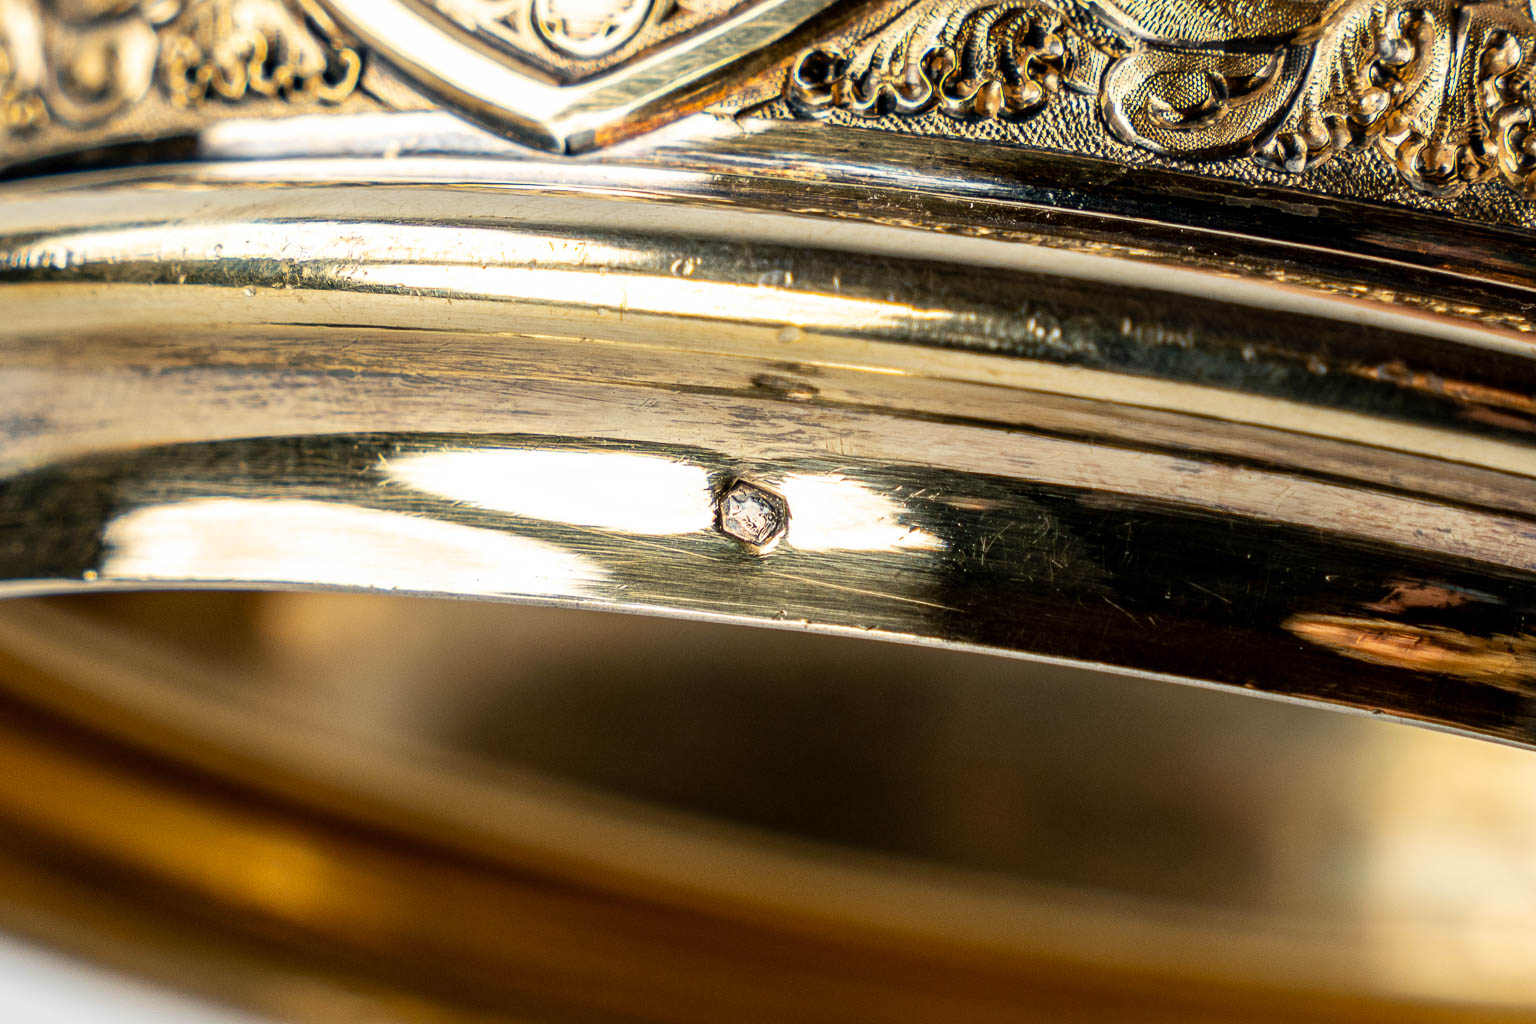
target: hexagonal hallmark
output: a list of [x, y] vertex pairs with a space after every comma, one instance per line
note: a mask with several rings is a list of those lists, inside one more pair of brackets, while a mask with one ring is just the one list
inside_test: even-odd
[[696, 0], [685, 5], [673, 0], [321, 0], [339, 23], [409, 80], [453, 109], [532, 146], [575, 153], [604, 146], [694, 112], [709, 100], [700, 87], [746, 55], [768, 46], [831, 4], [834, 0]]
[[758, 553], [765, 553], [777, 545], [787, 531], [789, 520], [789, 508], [781, 496], [763, 487], [745, 480], [738, 479], [725, 488], [717, 500], [717, 525], [721, 532]]

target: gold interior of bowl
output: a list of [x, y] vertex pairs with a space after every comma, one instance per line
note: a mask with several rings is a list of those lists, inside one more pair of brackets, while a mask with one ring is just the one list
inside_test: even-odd
[[20, 600], [0, 606], [5, 685], [0, 810], [7, 821], [3, 902], [11, 925], [49, 937], [290, 1017], [335, 1018], [337, 993], [438, 1018], [505, 1012], [675, 1020], [852, 1014], [860, 1019], [1017, 1019], [1027, 1006], [1044, 1019], [1228, 1019], [1521, 1019], [1536, 995], [1536, 760], [1527, 752], [1372, 719], [1073, 667], [787, 631], [525, 606], [337, 594], [156, 593]]

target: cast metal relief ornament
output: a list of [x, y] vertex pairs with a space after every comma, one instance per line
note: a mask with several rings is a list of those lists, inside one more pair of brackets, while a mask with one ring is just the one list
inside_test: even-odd
[[1041, 0], [918, 0], [844, 52], [820, 49], [802, 54], [789, 75], [785, 95], [796, 112], [815, 117], [836, 109], [863, 116], [910, 115], [936, 110], [958, 119], [1029, 119], [1065, 87], [1097, 96], [1104, 126], [1122, 141], [1185, 162], [1250, 157], [1267, 167], [1299, 174], [1343, 152], [1376, 146], [1412, 186], [1430, 195], [1453, 196], [1475, 183], [1501, 178], [1524, 197], [1536, 190], [1536, 140], [1532, 133], [1531, 75], [1536, 59], [1536, 25], [1524, 0]]
[[184, 108], [262, 98], [291, 102], [338, 103], [356, 90], [362, 61], [355, 49], [332, 44], [315, 32], [301, 9], [277, 0], [55, 0], [0, 0], [0, 124], [7, 135], [24, 136], [53, 122], [81, 128], [99, 125], [157, 90], [174, 106]]
[[[868, 5], [869, 27], [793, 56], [773, 47], [832, 3], [826, 0], [0, 0], [0, 155], [10, 161], [122, 139], [135, 141], [187, 130], [242, 109], [254, 116], [304, 109], [443, 106], [526, 144], [568, 153], [602, 147], [703, 109], [732, 114], [732, 90], [782, 95], [800, 117], [904, 118], [936, 112], [962, 124], [1028, 122], [1068, 90], [1097, 98], [1092, 125], [1058, 139], [1055, 148], [1092, 153], [1112, 140], [1182, 166], [1219, 173], [1241, 159], [1281, 173], [1303, 174], [1348, 151], [1376, 151], [1421, 195], [1449, 199], [1480, 183], [1502, 181], [1522, 200], [1536, 193], [1536, 143], [1532, 99], [1536, 30], [1528, 0], [920, 0]], [[368, 70], [392, 89], [371, 88]]]

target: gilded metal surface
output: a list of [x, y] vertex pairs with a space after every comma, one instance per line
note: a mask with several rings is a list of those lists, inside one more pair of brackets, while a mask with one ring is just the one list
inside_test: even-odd
[[1536, 758], [1521, 750], [1292, 705], [964, 653], [633, 616], [352, 593], [102, 594], [0, 603], [0, 922], [290, 1021], [739, 1020], [1143, 1022], [1528, 1022], [1536, 951]]
[[[647, 6], [612, 6], [609, 31], [602, 28], [603, 8], [597, 7], [597, 27], [574, 30], [544, 2], [530, 0], [522, 5], [459, 3], [431, 5], [412, 0], [323, 0], [341, 24], [412, 83], [472, 117], [539, 148], [578, 151], [603, 146], [697, 110], [718, 97], [721, 71], [773, 44], [828, 5], [832, 0], [773, 0], [704, 6], [683, 15], [662, 0]], [[605, 35], [618, 32], [611, 51], [575, 40], [577, 31]], [[626, 16], [637, 22], [625, 29], [620, 24]]]
[[139, 141], [194, 128], [237, 112], [258, 115], [340, 105], [352, 110], [363, 64], [359, 52], [319, 31], [304, 9], [280, 0], [154, 0], [126, 3], [113, 0], [79, 0], [50, 4], [29, 0], [6, 0], [0, 7], [0, 152], [11, 159], [129, 138]]
[[562, 82], [592, 76], [638, 56], [675, 37], [709, 27], [743, 5], [737, 0], [709, 0], [682, 5], [668, 0], [513, 0], [428, 0], [427, 4], [478, 37], [488, 41]]
[[[1368, 296], [1373, 261], [1360, 260], [1328, 290], [1282, 286], [1231, 269], [1268, 260], [1237, 236], [1210, 236], [1212, 270], [1129, 256], [919, 230], [718, 205], [728, 179], [676, 172], [673, 198], [642, 200], [581, 179], [569, 164], [547, 164], [562, 193], [542, 191], [539, 164], [395, 159], [395, 171], [416, 184], [349, 184], [334, 161], [218, 165], [11, 186], [5, 216], [5, 575], [12, 593], [118, 586], [315, 586], [551, 601], [773, 623], [1070, 659], [1379, 712], [1536, 746], [1529, 628], [1536, 466], [1528, 442], [1532, 362], [1519, 317], [1529, 291], [1462, 233], [1454, 250], [1379, 269], [1420, 303]], [[783, 536], [742, 528], [719, 502], [740, 479], [779, 497]]]
[[40, 4], [35, 0], [5, 0], [0, 18], [0, 159], [13, 164], [110, 143], [172, 137], [230, 116], [443, 106], [529, 145], [573, 151], [605, 146], [710, 106], [718, 115], [829, 118], [828, 132], [862, 121], [895, 132], [1013, 145], [1139, 165], [1149, 163], [1459, 214], [1472, 219], [1530, 223], [1531, 75], [1536, 29], [1524, 0], [1282, 0], [1233, 6], [1193, 0], [866, 3], [817, 20], [828, 0], [693, 4], [535, 0], [198, 0]]
[[[1528, 768], [1536, 737], [1536, 136], [1530, 131], [1536, 22], [1516, 0], [758, 0], [0, 0], [0, 596], [0, 645], [0, 923], [65, 920], [135, 950], [178, 941], [225, 991], [296, 1019], [337, 1020], [337, 986], [407, 1019], [1016, 1020], [1027, 1003], [1044, 1019], [1527, 1020], [1532, 1005]], [[442, 603], [390, 603], [381, 594], [473, 598], [457, 610], [485, 628], [506, 600], [908, 643], [807, 696], [796, 736], [858, 747], [858, 768], [912, 764], [885, 712], [911, 706], [924, 726], [959, 711], [892, 685], [899, 668], [1022, 659], [952, 743], [984, 762], [1060, 744], [1060, 763], [1030, 762], [1039, 779], [1100, 772], [1131, 790], [1132, 826], [1074, 846], [1043, 806], [1083, 817], [1084, 795], [945, 767], [871, 784], [908, 814], [886, 832], [824, 798], [815, 838], [930, 858], [919, 867], [846, 860], [537, 785], [438, 724], [450, 717], [534, 744], [587, 783], [602, 773], [572, 752], [609, 735], [606, 783], [646, 800], [661, 756], [722, 727], [702, 717], [626, 757], [602, 722], [654, 725], [666, 716], [600, 692], [557, 732], [527, 693], [503, 707], [480, 691]], [[231, 669], [248, 637], [224, 621], [217, 669], [47, 603], [164, 589], [304, 592], [231, 598], [304, 657]], [[1152, 706], [1168, 681], [1372, 714], [1511, 745], [1515, 751], [1412, 731], [1377, 747], [1368, 722], [1268, 706], [1284, 750], [1237, 714], [1180, 728]], [[802, 693], [792, 645], [736, 641], [721, 669], [671, 702], [695, 714], [719, 694]], [[1026, 893], [999, 890], [1004, 812], [1082, 874], [1035, 872]], [[999, 711], [1049, 673], [1083, 668], [1130, 677], [1101, 691], [1070, 675], [1072, 699], [1023, 723]], [[1104, 850], [1141, 852], [1181, 793], [1199, 795], [1189, 847], [1131, 871]], [[664, 666], [633, 626], [605, 626], [566, 663], [613, 649]], [[1228, 766], [1178, 785], [1180, 758], [1216, 748]], [[568, 647], [529, 627], [501, 664]], [[344, 602], [391, 609], [355, 635], [336, 625]], [[1141, 769], [1131, 733], [1166, 739], [1162, 768]], [[761, 733], [731, 749], [764, 778]], [[935, 666], [931, 691], [951, 697], [971, 684]], [[757, 827], [735, 796], [703, 811]], [[1298, 825], [1299, 792], [1332, 809]], [[1231, 759], [1263, 761], [1250, 788]], [[703, 635], [669, 621], [649, 637]], [[1448, 808], [1407, 826], [1394, 813]]]
[[1029, 119], [1065, 87], [1098, 99], [1104, 127], [1125, 143], [1162, 155], [1198, 161], [1250, 155], [1263, 166], [1300, 174], [1343, 152], [1374, 145], [1414, 189], [1446, 197], [1496, 177], [1526, 199], [1535, 159], [1527, 147], [1532, 111], [1528, 85], [1536, 55], [1536, 29], [1524, 0], [1465, 3], [1458, 0], [1293, 0], [1241, 5], [1212, 4], [1206, 0], [1024, 0], [920, 0], [843, 54], [814, 49], [798, 59], [785, 86], [789, 102], [798, 113], [813, 117], [832, 107], [865, 116], [913, 115], [935, 110], [958, 120]]

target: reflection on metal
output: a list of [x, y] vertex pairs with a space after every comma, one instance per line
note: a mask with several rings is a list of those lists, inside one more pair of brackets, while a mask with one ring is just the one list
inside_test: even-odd
[[[0, 922], [64, 922], [129, 960], [176, 948], [205, 988], [297, 1018], [561, 1019], [989, 1021], [1142, 1019], [1367, 1022], [1529, 1019], [1533, 988], [1536, 700], [1536, 252], [1529, 244], [1531, 21], [1517, 3], [1258, 3], [1038, 0], [847, 7], [814, 0], [586, 5], [468, 0], [267, 0], [60, 4], [0, 3], [0, 554], [0, 594], [73, 596], [0, 606]], [[404, 600], [402, 593], [642, 612], [562, 637], [559, 610]], [[189, 603], [116, 605], [113, 590], [201, 590]], [[1318, 712], [1325, 706], [1431, 725], [1461, 738]], [[646, 136], [578, 159], [522, 151], [590, 149]], [[237, 117], [303, 109], [280, 124]], [[27, 177], [80, 162], [91, 174]]]
[[608, 575], [573, 552], [529, 538], [437, 519], [316, 500], [209, 497], [142, 506], [113, 518], [102, 532], [103, 556], [91, 579], [105, 583], [206, 582], [286, 583], [303, 578], [321, 586], [427, 592], [477, 592], [525, 596], [581, 596]]
[[[1287, 704], [962, 653], [641, 617], [364, 594], [130, 594], [0, 604], [0, 798], [9, 827], [0, 838], [0, 885], [30, 837], [62, 838], [89, 853], [95, 927], [113, 933], [165, 915], [157, 900], [194, 905], [198, 918], [134, 947], [146, 969], [202, 979], [283, 1019], [324, 1019], [400, 1001], [423, 985], [438, 1019], [481, 1021], [466, 1004], [517, 1007], [536, 997], [550, 1019], [585, 1021], [604, 1011], [689, 1020], [864, 1008], [905, 972], [893, 1021], [1036, 1019], [1199, 1021], [1497, 1022], [1526, 1020], [1536, 986], [1536, 762], [1526, 751]], [[266, 944], [221, 960], [217, 939], [258, 934]], [[76, 859], [50, 858], [45, 878], [67, 877]], [[367, 981], [347, 981], [360, 950]], [[302, 948], [298, 965], [272, 953]]]
[[[712, 0], [695, 4], [610, 3], [599, 9], [597, 31], [580, 31], [560, 9], [594, 8], [593, 2], [524, 0], [512, 10], [471, 0], [436, 0], [436, 5], [454, 9], [450, 20], [419, 0], [319, 0], [347, 34], [357, 38], [413, 87], [448, 99], [453, 106], [535, 147], [576, 152], [605, 146], [697, 110], [725, 70], [777, 42], [830, 5], [830, 0]], [[522, 30], [506, 31], [508, 14]]]
[[835, 474], [819, 475], [795, 473], [786, 476], [779, 486], [795, 513], [787, 542], [802, 551], [898, 551], [941, 551], [945, 543], [932, 533], [903, 523], [904, 506], [892, 497], [856, 480]]
[[[12, 185], [0, 245], [6, 272], [4, 574], [12, 594], [150, 581], [358, 587], [484, 597], [529, 597], [809, 627], [1079, 661], [1384, 713], [1536, 746], [1536, 715], [1523, 688], [1489, 684], [1525, 673], [1530, 652], [1508, 645], [1495, 672], [1447, 674], [1450, 661], [1356, 656], [1369, 645], [1299, 641], [1296, 616], [1339, 616], [1488, 637], [1523, 635], [1536, 559], [1536, 461], [1515, 395], [1536, 387], [1529, 345], [1499, 320], [1409, 304], [1472, 286], [1513, 312], [1525, 290], [1442, 269], [1430, 276], [1399, 267], [1397, 298], [1352, 298], [1346, 281], [1380, 272], [1370, 261], [1336, 265], [1337, 288], [1299, 288], [1216, 269], [838, 219], [813, 220], [729, 203], [686, 174], [665, 204], [616, 194], [569, 171], [564, 194], [521, 188], [467, 186], [474, 163], [453, 166], [457, 185], [368, 188], [320, 180], [336, 166], [305, 161], [120, 174], [79, 189], [68, 180]], [[721, 518], [717, 502], [740, 480], [784, 502], [783, 514]], [[1402, 592], [1403, 581], [1478, 601], [1435, 605]], [[1234, 234], [1221, 243], [1249, 262], [1265, 255]], [[402, 202], [427, 224], [399, 224]]]
[[1530, 634], [1477, 636], [1442, 626], [1424, 626], [1388, 619], [1334, 615], [1300, 615], [1287, 620], [1286, 627], [1304, 640], [1362, 662], [1451, 677], [1492, 686], [1527, 695], [1536, 695], [1536, 637]]
[[404, 485], [468, 505], [551, 522], [641, 534], [664, 535], [692, 533], [709, 529], [711, 502], [708, 475], [703, 467], [655, 456], [622, 451], [494, 448], [465, 449], [403, 453], [387, 460], [385, 474]]

